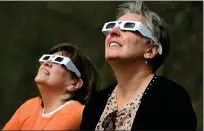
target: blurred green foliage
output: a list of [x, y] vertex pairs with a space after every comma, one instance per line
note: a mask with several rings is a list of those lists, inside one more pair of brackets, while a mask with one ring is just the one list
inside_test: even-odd
[[[51, 2], [47, 1], [32, 2], [24, 1], [25, 2], [0, 1], [0, 14], [1, 18], [0, 22], [1, 62], [0, 74], [1, 93], [0, 98], [2, 106], [0, 116], [0, 129], [7, 122], [19, 106], [27, 100], [38, 95], [38, 91], [34, 81], [35, 76], [39, 66], [38, 60], [41, 55], [48, 51], [48, 49], [57, 43], [68, 42], [76, 45], [87, 55], [88, 55], [95, 64], [98, 69], [102, 79], [102, 89], [114, 81], [114, 76], [109, 66], [104, 59], [104, 42], [105, 38], [101, 32], [104, 22], [114, 20], [117, 13], [116, 7], [123, 1], [114, 1], [110, 2], [106, 1], [94, 1], [85, 2], [74, 1], [56, 1]], [[182, 1], [168, 2], [170, 1], [156, 2], [150, 1], [145, 3], [165, 19], [170, 28], [171, 42], [171, 51], [166, 60], [163, 66], [159, 69], [158, 73], [163, 75], [175, 81], [185, 87], [192, 99], [193, 104], [198, 120], [198, 128], [202, 130], [203, 122], [203, 65], [203, 8], [203, 1], [197, 1], [193, 2], [189, 1]]]

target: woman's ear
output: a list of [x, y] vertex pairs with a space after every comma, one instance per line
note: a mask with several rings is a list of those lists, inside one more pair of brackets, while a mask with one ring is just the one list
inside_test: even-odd
[[81, 88], [83, 84], [83, 80], [80, 78], [76, 79], [75, 79], [73, 84], [69, 85], [68, 84], [67, 91], [71, 92], [76, 91]]
[[144, 57], [146, 59], [150, 59], [154, 57], [155, 55], [156, 57], [156, 55], [159, 51], [159, 46], [157, 45], [153, 45], [155, 44], [151, 45], [148, 49], [145, 50]]
[[80, 89], [83, 85], [83, 80], [80, 78], [76, 79], [76, 83], [75, 81], [76, 85], [75, 83], [77, 89]]

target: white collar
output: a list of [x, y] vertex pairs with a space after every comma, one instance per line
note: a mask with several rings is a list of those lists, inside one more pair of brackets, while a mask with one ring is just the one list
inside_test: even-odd
[[45, 111], [44, 107], [41, 115], [43, 116], [41, 117], [50, 117], [56, 112], [64, 107], [68, 104], [74, 101], [72, 100], [70, 100], [66, 102], [65, 103], [54, 110], [48, 113], [44, 113], [44, 109]]

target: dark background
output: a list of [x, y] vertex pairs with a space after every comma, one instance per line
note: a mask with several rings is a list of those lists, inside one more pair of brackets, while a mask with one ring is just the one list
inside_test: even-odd
[[[77, 45], [85, 54], [89, 56], [98, 69], [102, 79], [102, 85], [99, 89], [104, 88], [108, 85], [113, 82], [114, 78], [111, 70], [104, 58], [104, 42], [105, 38], [101, 32], [102, 27], [105, 22], [115, 20], [116, 12], [116, 8], [121, 2], [114, 1], [110, 2], [73, 2], [69, 1], [53, 2], [44, 1], [34, 2], [0, 2], [0, 50], [1, 59], [0, 70], [0, 83], [1, 93], [0, 98], [1, 102], [0, 123], [0, 129], [2, 129], [5, 124], [10, 118], [19, 106], [29, 99], [38, 95], [38, 91], [34, 82], [34, 78], [37, 72], [39, 65], [38, 58], [57, 43], [68, 42]], [[203, 122], [203, 60], [203, 2], [199, 1], [193, 2], [189, 1], [183, 2], [176, 1], [174, 2], [145, 2], [152, 10], [156, 12], [164, 18], [170, 27], [171, 43], [171, 51], [166, 60], [163, 66], [159, 69], [158, 74], [163, 75], [173, 80], [183, 86], [189, 93], [191, 97], [194, 109], [198, 119], [198, 128], [202, 130]]]

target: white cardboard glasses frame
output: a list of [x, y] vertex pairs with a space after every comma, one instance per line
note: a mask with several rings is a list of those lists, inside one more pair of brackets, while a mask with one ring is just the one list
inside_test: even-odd
[[[74, 64], [71, 60], [70, 58], [58, 55], [56, 55], [44, 54], [39, 60], [40, 63], [42, 63], [47, 60], [50, 60], [54, 63], [62, 65], [66, 65], [64, 66], [69, 70], [73, 72], [79, 77], [81, 77], [81, 74]], [[57, 59], [61, 58], [61, 61], [57, 61], [56, 59], [59, 58]]]
[[[142, 22], [130, 21], [113, 21], [105, 23], [102, 29], [102, 33], [103, 32], [105, 36], [107, 36], [112, 28], [116, 27], [120, 27], [121, 30], [135, 31], [139, 31], [142, 35], [149, 38], [153, 40], [155, 44], [157, 44], [159, 47], [159, 53], [161, 56], [162, 52], [162, 47], [158, 40], [153, 36], [151, 32]], [[132, 27], [133, 26], [129, 27], [125, 26], [127, 23], [135, 25]], [[109, 28], [106, 27], [111, 24], [114, 24], [114, 26]]]

